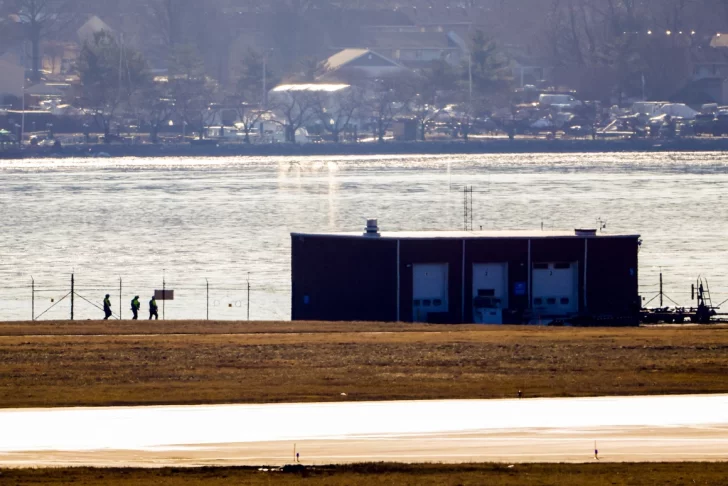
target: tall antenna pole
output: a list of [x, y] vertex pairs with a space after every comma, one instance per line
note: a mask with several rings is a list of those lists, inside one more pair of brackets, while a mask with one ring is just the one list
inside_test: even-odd
[[473, 225], [473, 188], [471, 185], [470, 190], [470, 228], [471, 232], [474, 228]]
[[662, 272], [660, 272], [659, 279], [659, 290], [660, 308], [664, 307], [663, 306], [663, 276]]
[[468, 212], [467, 203], [467, 186], [465, 186], [463, 190], [463, 194], [464, 214], [463, 212], [464, 218], [464, 230], [467, 231]]
[[70, 320], [73, 321], [74, 319], [74, 303], [75, 285], [75, 281], [74, 274], [72, 274], [71, 277], [71, 291], [70, 295], [71, 299], [71, 309]]

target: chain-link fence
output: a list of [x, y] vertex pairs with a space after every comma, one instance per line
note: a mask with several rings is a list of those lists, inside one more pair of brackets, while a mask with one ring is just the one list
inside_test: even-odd
[[[104, 300], [108, 294], [111, 305], [111, 319], [133, 319], [131, 300], [138, 296], [140, 304], [139, 319], [148, 319], [150, 315], [149, 309], [152, 296], [156, 296], [159, 319], [212, 320], [288, 320], [290, 316], [290, 289], [282, 286], [266, 285], [256, 282], [253, 276], [246, 276], [236, 281], [217, 282], [206, 278], [187, 278], [170, 281], [161, 276], [156, 285], [147, 278], [85, 279], [76, 275], [70, 275], [64, 279], [36, 279], [31, 277], [27, 285], [11, 286], [0, 286], [0, 306], [3, 310], [1, 320], [83, 320], [104, 318]], [[173, 297], [168, 300], [163, 297]]]

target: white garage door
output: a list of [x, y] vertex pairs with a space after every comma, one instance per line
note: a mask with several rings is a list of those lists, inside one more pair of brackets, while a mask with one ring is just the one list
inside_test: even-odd
[[427, 322], [427, 314], [435, 312], [448, 312], [448, 264], [413, 264], [413, 309], [414, 321], [419, 322]]
[[473, 306], [473, 319], [474, 323], [502, 324], [502, 310], [508, 308], [508, 263], [479, 263], [473, 265], [473, 286], [472, 290]]
[[534, 313], [544, 316], [564, 316], [578, 312], [578, 262], [569, 263], [538, 263], [533, 265], [532, 276], [532, 305]]

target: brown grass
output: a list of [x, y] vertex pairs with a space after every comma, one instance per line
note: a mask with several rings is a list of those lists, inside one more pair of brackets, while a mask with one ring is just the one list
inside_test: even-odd
[[255, 468], [147, 469], [25, 469], [0, 471], [0, 483], [20, 486], [33, 485], [74, 484], [81, 486], [94, 485], [201, 485], [212, 486], [226, 484], [267, 485], [294, 485], [298, 484], [337, 485], [481, 485], [504, 486], [539, 485], [579, 486], [583, 485], [596, 486], [628, 485], [632, 486], [675, 485], [725, 485], [728, 474], [728, 463], [656, 463], [652, 464], [606, 464], [584, 465], [549, 464], [515, 465], [510, 468], [506, 465], [485, 464], [469, 465], [435, 465], [363, 464], [347, 466], [325, 467], [289, 472], [272, 471], [264, 472]]
[[[7, 336], [23, 329], [21, 324], [0, 324], [0, 407], [46, 407], [88, 405], [187, 404], [241, 402], [271, 402], [514, 397], [519, 388], [528, 397], [703, 393], [728, 393], [728, 327], [653, 328], [623, 329], [436, 327], [372, 324], [268, 323], [264, 324], [200, 323], [198, 334], [179, 334], [194, 330], [193, 323], [127, 324], [122, 330], [133, 335], [99, 335], [102, 331], [119, 330], [118, 324], [89, 323], [28, 325], [24, 327], [45, 335]], [[141, 326], [173, 334], [139, 335]], [[78, 334], [82, 327], [92, 336], [47, 335], [63, 331]]]

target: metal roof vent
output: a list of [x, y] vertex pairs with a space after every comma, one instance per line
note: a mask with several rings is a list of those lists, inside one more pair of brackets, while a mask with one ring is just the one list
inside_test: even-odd
[[597, 236], [597, 230], [595, 229], [575, 229], [575, 232], [576, 236], [587, 237], [593, 237]]
[[379, 232], [378, 223], [377, 219], [368, 219], [367, 222], [366, 230], [364, 234], [366, 236], [377, 237], [381, 236]]

